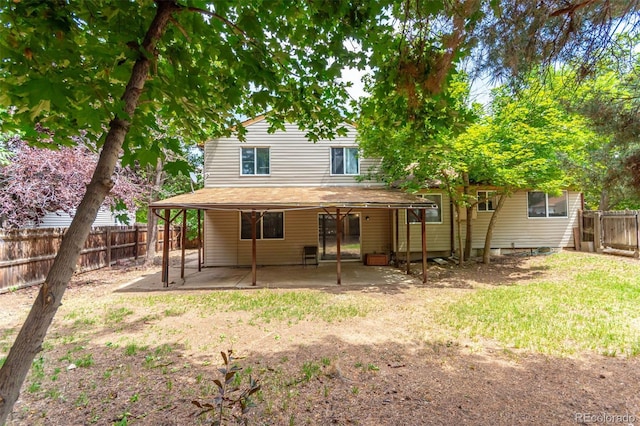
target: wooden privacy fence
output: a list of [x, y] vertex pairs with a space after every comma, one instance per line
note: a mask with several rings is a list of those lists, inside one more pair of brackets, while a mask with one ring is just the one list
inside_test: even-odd
[[608, 249], [631, 251], [635, 252], [636, 254], [640, 253], [640, 211], [582, 211], [581, 232], [581, 241], [589, 245], [589, 248], [598, 252]]
[[[66, 228], [38, 228], [6, 231], [0, 231], [0, 292], [43, 283], [56, 255]], [[99, 269], [111, 265], [120, 260], [137, 259], [146, 255], [147, 230], [146, 226], [111, 226], [109, 227], [96, 227], [92, 229], [79, 258], [76, 271], [81, 272]], [[169, 250], [180, 248], [180, 227], [172, 227], [170, 231]], [[157, 249], [159, 253], [163, 247], [163, 228], [159, 227]]]

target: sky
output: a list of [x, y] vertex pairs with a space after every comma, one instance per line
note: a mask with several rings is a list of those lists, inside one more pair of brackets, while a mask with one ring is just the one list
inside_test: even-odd
[[364, 90], [364, 84], [361, 79], [366, 75], [366, 71], [362, 70], [363, 71], [352, 68], [347, 68], [343, 70], [341, 80], [344, 82], [352, 82], [352, 87], [348, 89], [349, 93], [354, 100], [358, 99], [366, 94]]
[[[488, 105], [491, 99], [491, 90], [496, 87], [495, 83], [491, 83], [489, 77], [477, 77], [472, 83], [470, 96], [472, 102], [477, 102], [483, 105]], [[352, 98], [356, 100], [360, 97], [366, 95], [362, 78], [366, 75], [367, 71], [348, 68], [343, 71], [341, 80], [345, 82], [352, 82], [352, 87], [348, 89], [348, 91]]]

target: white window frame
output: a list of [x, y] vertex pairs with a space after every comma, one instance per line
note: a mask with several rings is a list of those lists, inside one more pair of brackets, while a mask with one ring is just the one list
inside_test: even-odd
[[[562, 195], [563, 195], [565, 199], [566, 209], [566, 215], [562, 216], [549, 216], [549, 194], [542, 191], [527, 191], [527, 219], [565, 219], [569, 217], [569, 199], [567, 191], [562, 191]], [[531, 193], [545, 193], [545, 216], [530, 216], [529, 195]]]
[[[330, 173], [331, 176], [360, 176], [360, 153], [358, 147], [347, 146], [349, 147], [331, 147], [329, 151], [329, 155]], [[357, 156], [357, 173], [334, 173], [333, 168], [333, 149], [339, 149], [343, 150], [343, 171], [346, 167], [346, 150], [351, 149], [356, 150]]]
[[[418, 194], [419, 197], [424, 198], [433, 199], [432, 197], [440, 197], [440, 202], [435, 204], [438, 204], [438, 206], [440, 221], [437, 222], [425, 220], [425, 224], [430, 225], [435, 225], [442, 224], [444, 219], [443, 216], [443, 209], [442, 202], [443, 198], [442, 194], [438, 193], [430, 193], [428, 194]], [[421, 224], [421, 219], [415, 217], [405, 210], [405, 214], [406, 216], [405, 221], [405, 225], [407, 222], [412, 225], [417, 224]], [[408, 209], [411, 210], [418, 210], [418, 212], [423, 209]]]
[[[249, 146], [247, 147], [241, 147], [239, 155], [240, 155], [240, 176], [269, 176], [271, 173], [271, 158], [270, 147], [254, 146]], [[259, 149], [266, 149], [268, 153], [268, 163], [269, 173], [258, 173], [257, 150]], [[253, 150], [254, 162], [253, 173], [244, 173], [243, 160], [243, 150]]]
[[[255, 240], [276, 241], [280, 241], [285, 239], [285, 211], [281, 210], [277, 210], [259, 211], [256, 210], [257, 222], [259, 229], [259, 236]], [[282, 238], [264, 238], [264, 232], [263, 219], [264, 215], [269, 213], [282, 213]], [[247, 238], [242, 238], [242, 225], [243, 215], [250, 219], [251, 211], [245, 211], [239, 211], [239, 239], [242, 241], [250, 241], [253, 239], [251, 237]]]
[[[476, 208], [478, 212], [495, 212], [495, 206], [497, 203], [497, 191], [493, 190], [477, 190], [477, 198], [478, 202]], [[494, 208], [488, 208], [489, 203], [486, 201], [491, 200]], [[485, 208], [481, 209], [481, 200], [484, 200]], [[482, 193], [485, 195], [482, 199], [480, 195]]]

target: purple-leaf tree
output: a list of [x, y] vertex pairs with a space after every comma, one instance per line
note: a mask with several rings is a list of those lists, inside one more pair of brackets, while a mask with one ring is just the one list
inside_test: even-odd
[[[3, 228], [16, 228], [36, 224], [49, 212], [62, 211], [73, 214], [85, 192], [99, 156], [82, 143], [67, 147], [52, 149], [32, 147], [21, 141], [12, 144], [9, 164], [0, 168], [0, 214]], [[133, 170], [118, 165], [113, 176], [114, 186], [102, 205], [118, 213], [122, 207], [127, 212], [135, 210], [137, 201], [145, 197], [149, 190], [148, 184], [136, 176]]]

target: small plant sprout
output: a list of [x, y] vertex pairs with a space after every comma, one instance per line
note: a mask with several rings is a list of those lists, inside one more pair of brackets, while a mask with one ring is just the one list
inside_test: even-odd
[[[254, 406], [250, 397], [261, 389], [256, 379], [255, 381], [250, 375], [248, 387], [242, 388], [236, 384], [238, 379], [236, 377], [242, 368], [234, 363], [237, 358], [233, 358], [233, 351], [229, 349], [227, 352], [221, 352], [221, 356], [225, 365], [217, 370], [222, 374], [222, 379], [213, 379], [218, 391], [212, 402], [201, 402], [193, 399], [192, 403], [202, 410], [195, 417], [199, 417], [210, 413], [214, 417], [210, 424], [218, 426], [223, 424], [223, 421], [229, 419], [229, 416], [233, 417], [237, 422], [241, 421], [248, 410]], [[240, 414], [236, 413], [239, 408]]]

